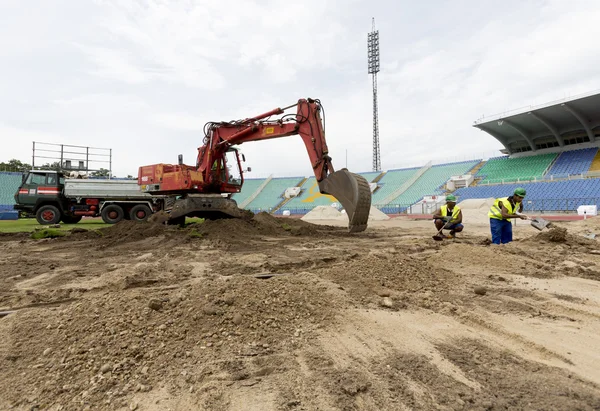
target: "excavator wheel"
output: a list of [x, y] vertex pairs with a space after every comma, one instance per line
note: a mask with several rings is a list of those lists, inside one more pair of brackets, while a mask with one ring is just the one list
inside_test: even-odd
[[351, 172], [344, 168], [331, 174], [325, 179], [319, 182], [319, 186], [321, 194], [328, 194], [333, 196], [341, 203], [347, 214], [349, 219], [349, 224], [348, 228], [350, 233], [362, 232], [366, 229], [371, 206], [371, 192], [369, 184], [365, 178], [357, 174]]

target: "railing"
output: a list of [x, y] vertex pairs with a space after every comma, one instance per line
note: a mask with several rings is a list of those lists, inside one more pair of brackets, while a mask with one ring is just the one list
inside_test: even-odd
[[575, 212], [579, 206], [586, 205], [595, 205], [600, 209], [600, 197], [583, 197], [581, 198], [569, 198], [555, 199], [551, 198], [532, 200], [526, 200], [523, 204], [523, 208], [525, 212]]
[[[600, 210], [600, 197], [582, 197], [580, 198], [551, 198], [531, 200], [526, 200], [523, 205], [524, 212], [539, 212], [543, 213], [554, 212], [559, 212], [564, 213], [577, 211], [578, 207], [584, 205], [596, 205]], [[409, 215], [432, 214], [431, 203], [407, 203], [403, 204], [389, 204], [382, 206], [374, 206], [384, 213], [390, 215]], [[273, 214], [277, 215], [281, 215], [284, 210], [289, 211], [291, 215], [304, 215], [311, 211], [315, 207], [286, 208], [284, 207]], [[248, 209], [256, 214], [260, 212], [266, 212], [271, 213], [275, 208], [262, 209], [258, 208]]]
[[547, 182], [556, 181], [577, 180], [591, 178], [600, 178], [600, 171], [593, 171], [579, 174], [555, 174], [541, 177], [539, 176], [529, 176], [517, 178], [501, 179], [485, 179], [478, 183], [478, 186], [524, 183]]
[[525, 106], [518, 108], [507, 110], [506, 111], [488, 116], [482, 116], [473, 123], [475, 124], [480, 124], [495, 120], [499, 120], [505, 118], [528, 111], [532, 111], [552, 106], [557, 104], [566, 102], [598, 94], [600, 90], [595, 90], [589, 92], [567, 97], [537, 105], [533, 105]]

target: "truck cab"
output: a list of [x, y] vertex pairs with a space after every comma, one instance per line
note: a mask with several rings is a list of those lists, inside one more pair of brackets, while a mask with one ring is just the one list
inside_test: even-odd
[[14, 209], [37, 215], [36, 216], [37, 221], [41, 224], [55, 224], [61, 221], [70, 224], [76, 223], [82, 218], [79, 216], [70, 216], [66, 215], [61, 211], [68, 208], [68, 200], [63, 196], [63, 192], [65, 179], [64, 175], [60, 172], [48, 170], [31, 170], [23, 176], [22, 184], [15, 195], [15, 202]]

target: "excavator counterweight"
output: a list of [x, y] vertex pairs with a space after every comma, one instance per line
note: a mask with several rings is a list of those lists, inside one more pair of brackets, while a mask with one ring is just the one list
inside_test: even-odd
[[[361, 176], [344, 169], [335, 171], [327, 148], [324, 125], [321, 117], [322, 105], [318, 99], [300, 99], [297, 103], [284, 108], [277, 108], [251, 118], [229, 122], [210, 122], [206, 124], [203, 145], [199, 147], [196, 166], [183, 165], [181, 159], [179, 165], [161, 164], [140, 167], [138, 173], [138, 183], [144, 191], [155, 194], [179, 196], [170, 212], [169, 223], [180, 224], [188, 216], [197, 216], [211, 219], [218, 218], [251, 218], [252, 213], [237, 207], [237, 203], [230, 198], [231, 194], [240, 192], [244, 180], [239, 153], [236, 147], [246, 142], [265, 140], [296, 135], [301, 137], [307, 150], [308, 156], [321, 193], [333, 196], [341, 203], [349, 218], [349, 232], [354, 233], [366, 230], [371, 204], [371, 192], [368, 182]], [[297, 107], [296, 115], [288, 114], [278, 119], [269, 119], [274, 115], [283, 114], [288, 108]]]

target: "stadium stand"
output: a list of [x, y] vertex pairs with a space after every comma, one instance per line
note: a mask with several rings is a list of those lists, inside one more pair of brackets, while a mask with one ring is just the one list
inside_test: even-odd
[[238, 205], [242, 204], [245, 200], [255, 192], [266, 179], [245, 179], [242, 186], [241, 192], [233, 195], [232, 198], [236, 201]]
[[600, 171], [600, 150], [599, 150], [592, 161], [589, 169], [588, 172], [596, 172]]
[[457, 189], [454, 194], [458, 197], [459, 202], [467, 199], [476, 198], [495, 198], [508, 196], [512, 194], [515, 188], [522, 187], [527, 190], [527, 194], [524, 205], [524, 210], [531, 211], [576, 211], [580, 205], [596, 205], [600, 207], [600, 179], [578, 179], [576, 180], [571, 180], [552, 182], [541, 182], [518, 184], [495, 185], [483, 186], [475, 186]]
[[15, 219], [18, 217], [18, 213], [13, 208], [14, 202], [14, 195], [21, 183], [22, 174], [15, 172], [0, 172], [0, 220]]
[[378, 189], [373, 193], [372, 200], [372, 204], [379, 204], [386, 198], [392, 194], [397, 190], [417, 172], [421, 168], [419, 167], [412, 168], [391, 170], [384, 174], [378, 183]]
[[287, 188], [297, 186], [305, 179], [302, 177], [293, 177], [291, 178], [273, 178], [264, 188], [253, 201], [249, 203], [246, 209], [256, 212], [265, 211], [270, 211], [283, 201], [283, 194]]
[[588, 148], [584, 149], [580, 149], [562, 152], [558, 157], [550, 169], [546, 174], [546, 176], [558, 177], [563, 176], [581, 174], [588, 172], [596, 155], [598, 152], [598, 148]]
[[[300, 195], [291, 199], [282, 209], [288, 210], [293, 214], [302, 214], [309, 211], [316, 206], [325, 205], [329, 205], [338, 201], [333, 197], [328, 195], [324, 195], [319, 192], [318, 184], [315, 177], [311, 177], [306, 180], [302, 186], [302, 191]], [[281, 209], [277, 212], [280, 213]]]
[[477, 173], [476, 177], [482, 177], [480, 184], [490, 184], [512, 182], [517, 182], [521, 180], [526, 180], [541, 179], [558, 154], [556, 153], [550, 153], [538, 155], [515, 158], [510, 158], [506, 156], [490, 158]]
[[388, 203], [389, 204], [381, 209], [385, 212], [391, 213], [403, 211], [411, 205], [419, 201], [426, 195], [438, 195], [444, 192], [442, 187], [451, 176], [464, 174], [478, 164], [480, 160], [468, 161], [437, 165], [431, 167], [403, 193]]
[[362, 176], [370, 183], [380, 175], [383, 174], [380, 172], [365, 172], [361, 173], [357, 173]]

